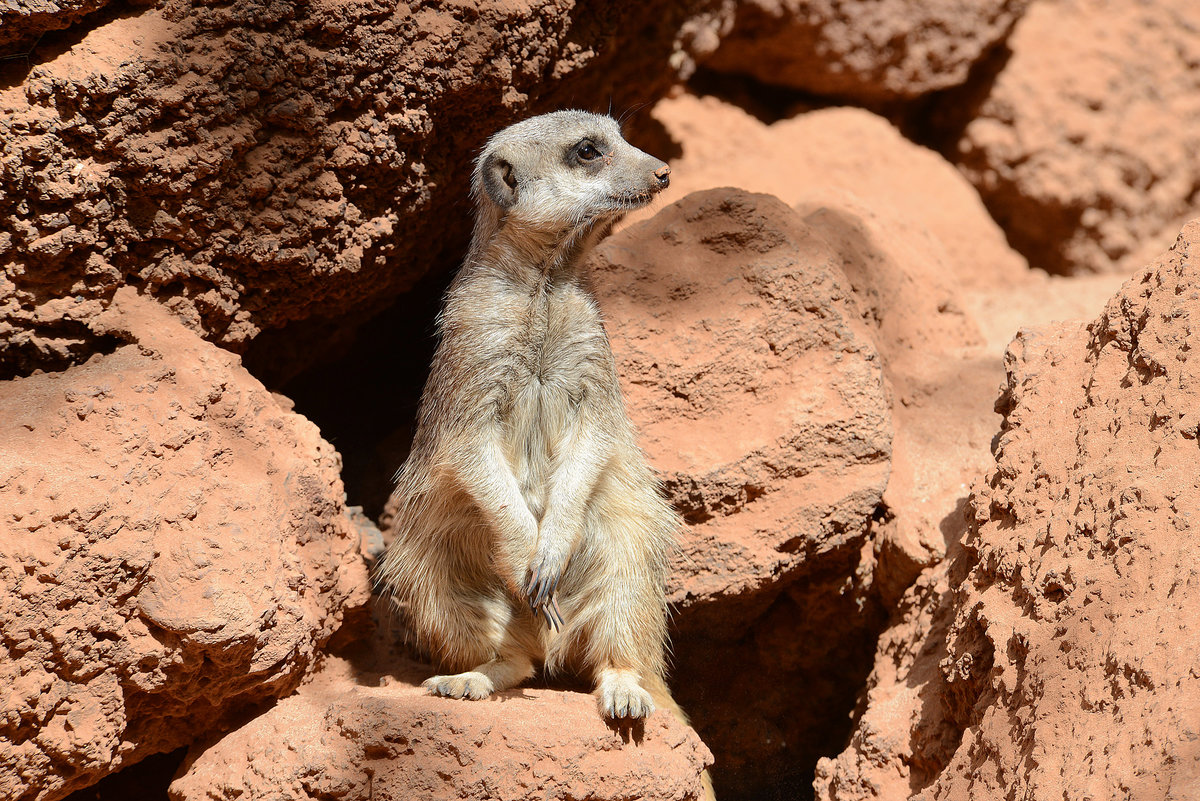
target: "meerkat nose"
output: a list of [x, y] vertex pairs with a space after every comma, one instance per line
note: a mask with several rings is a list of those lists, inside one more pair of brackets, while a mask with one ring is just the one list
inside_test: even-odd
[[670, 181], [669, 177], [671, 170], [669, 166], [664, 163], [661, 167], [654, 171], [654, 175], [657, 179], [661, 188], [665, 188], [669, 185]]

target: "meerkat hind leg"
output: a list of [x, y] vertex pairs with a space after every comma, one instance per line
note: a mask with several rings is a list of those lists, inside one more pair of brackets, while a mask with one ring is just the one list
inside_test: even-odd
[[655, 706], [650, 693], [643, 687], [634, 671], [611, 668], [599, 670], [596, 693], [603, 713], [609, 719], [630, 718], [647, 718], [654, 712]]
[[421, 684], [432, 694], [446, 697], [481, 700], [496, 692], [511, 688], [532, 675], [534, 671], [532, 661], [525, 654], [514, 653], [494, 658], [464, 673], [432, 676]]

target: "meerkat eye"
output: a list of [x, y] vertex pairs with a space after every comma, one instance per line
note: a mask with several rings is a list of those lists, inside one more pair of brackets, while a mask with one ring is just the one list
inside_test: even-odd
[[600, 151], [590, 142], [585, 141], [578, 146], [577, 153], [579, 158], [583, 161], [591, 161], [601, 156]]

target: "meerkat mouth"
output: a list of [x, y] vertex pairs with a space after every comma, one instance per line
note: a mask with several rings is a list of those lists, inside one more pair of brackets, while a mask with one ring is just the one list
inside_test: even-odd
[[640, 208], [650, 203], [653, 199], [656, 193], [648, 191], [623, 195], [609, 195], [608, 200], [621, 210], [630, 210]]

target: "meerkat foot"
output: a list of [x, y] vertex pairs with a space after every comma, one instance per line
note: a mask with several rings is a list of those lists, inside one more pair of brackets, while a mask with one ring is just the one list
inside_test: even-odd
[[606, 669], [601, 672], [596, 692], [602, 713], [609, 718], [647, 718], [654, 712], [655, 706], [649, 692], [641, 686], [636, 673], [626, 670]]
[[423, 682], [422, 686], [428, 690], [431, 694], [446, 697], [479, 700], [486, 698], [495, 690], [494, 682], [484, 673], [477, 671], [469, 671], [459, 674], [434, 676]]
[[445, 697], [479, 700], [486, 698], [493, 693], [505, 690], [518, 684], [534, 673], [532, 661], [526, 656], [516, 652], [506, 652], [504, 656], [495, 658], [478, 666], [473, 670], [457, 674], [434, 676], [423, 682], [422, 686], [432, 694]]

